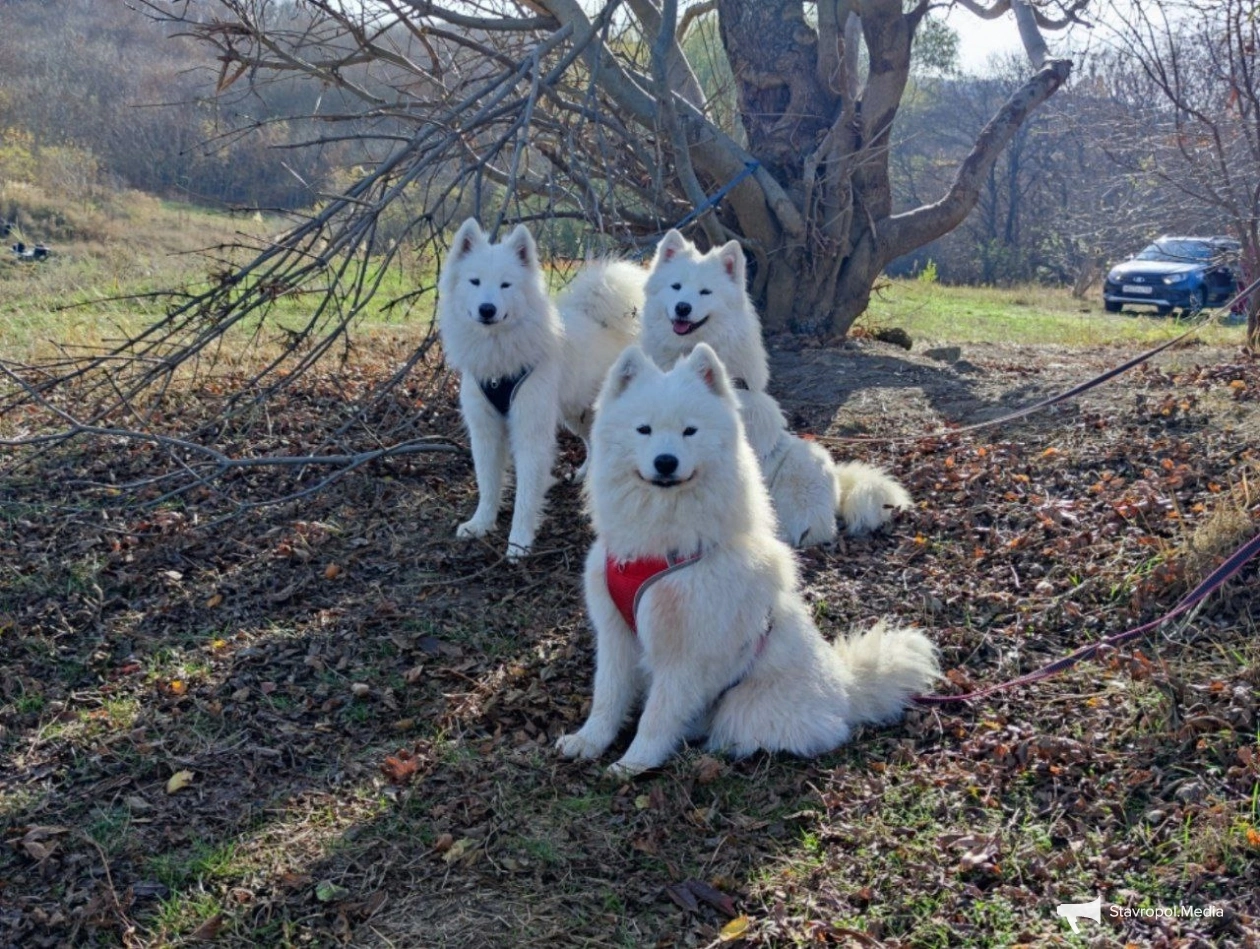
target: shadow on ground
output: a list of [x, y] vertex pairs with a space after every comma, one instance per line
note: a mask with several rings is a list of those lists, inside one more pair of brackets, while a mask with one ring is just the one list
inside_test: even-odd
[[[550, 743], [584, 718], [593, 670], [579, 574], [589, 540], [575, 486], [557, 485], [537, 556], [518, 566], [501, 560], [502, 532], [484, 544], [455, 543], [450, 533], [472, 506], [471, 466], [464, 456], [427, 456], [378, 464], [315, 496], [205, 529], [221, 503], [212, 492], [152, 511], [104, 491], [66, 500], [65, 484], [98, 466], [134, 478], [146, 463], [109, 445], [84, 446], [39, 460], [0, 484], [0, 825], [0, 945], [363, 945], [367, 946], [710, 945], [733, 917], [749, 916], [745, 945], [844, 943], [853, 929], [885, 945], [1038, 943], [1062, 933], [1052, 905], [1096, 892], [1121, 905], [1221, 905], [1221, 920], [1108, 924], [1115, 939], [1236, 942], [1257, 938], [1257, 685], [1255, 573], [1215, 599], [1169, 643], [1156, 639], [1028, 691], [1002, 695], [980, 707], [921, 712], [813, 762], [762, 756], [734, 764], [689, 750], [660, 772], [629, 784], [606, 781], [599, 766], [559, 761]], [[931, 445], [871, 446], [869, 454], [907, 482], [919, 505], [885, 533], [802, 553], [809, 603], [827, 636], [886, 614], [924, 625], [941, 644], [951, 690], [1005, 677], [1165, 610], [1220, 550], [1257, 525], [1257, 499], [1239, 490], [1260, 462], [1240, 433], [1260, 417], [1260, 368], [1182, 378], [1152, 370], [1078, 408], [1008, 432]], [[898, 434], [1001, 412], [1079, 379], [1089, 365], [998, 348], [964, 354], [974, 369], [871, 349], [775, 355], [786, 406], [822, 434], [857, 430]], [[432, 417], [439, 434], [460, 438], [449, 400]], [[578, 463], [575, 443], [565, 441], [564, 469]], [[238, 485], [261, 496], [274, 485]]]

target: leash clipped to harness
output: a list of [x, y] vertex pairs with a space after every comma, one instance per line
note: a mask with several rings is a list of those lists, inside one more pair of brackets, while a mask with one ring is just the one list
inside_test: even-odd
[[1113, 647], [1143, 635], [1191, 609], [1233, 577], [1254, 557], [1260, 553], [1260, 533], [1234, 552], [1170, 611], [1156, 619], [1126, 631], [1102, 638], [1036, 670], [1013, 679], [960, 695], [917, 695], [912, 698], [919, 705], [935, 706], [967, 702], [988, 696], [1000, 691], [1046, 679], [1084, 660], [1092, 658], [1104, 647]]
[[492, 406], [503, 416], [507, 416], [520, 386], [532, 371], [532, 367], [527, 367], [512, 375], [507, 375], [489, 380], [478, 380], [478, 386]]
[[698, 552], [686, 558], [672, 555], [668, 558], [642, 558], [637, 560], [620, 562], [610, 555], [606, 559], [606, 583], [611, 598], [633, 633], [638, 634], [636, 619], [637, 608], [643, 595], [652, 584], [667, 574], [695, 563], [701, 559], [702, 553]]

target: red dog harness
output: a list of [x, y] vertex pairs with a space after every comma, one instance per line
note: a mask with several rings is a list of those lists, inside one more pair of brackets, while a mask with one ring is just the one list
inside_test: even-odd
[[[637, 636], [636, 612], [640, 600], [650, 585], [666, 575], [696, 562], [701, 558], [702, 553], [698, 552], [689, 557], [647, 558], [618, 563], [610, 554], [606, 558], [606, 583], [611, 599], [633, 633]], [[714, 704], [744, 680], [752, 666], [763, 654], [772, 628], [772, 621], [768, 616], [766, 628], [755, 644], [743, 672], [720, 692]]]
[[700, 559], [701, 554], [697, 553], [689, 557], [646, 558], [618, 563], [610, 554], [606, 559], [606, 583], [611, 598], [632, 631], [637, 635], [636, 613], [639, 601], [650, 585], [668, 573], [696, 562]]

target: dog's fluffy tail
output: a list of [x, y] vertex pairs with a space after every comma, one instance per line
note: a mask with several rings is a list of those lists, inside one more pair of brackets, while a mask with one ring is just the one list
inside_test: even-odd
[[837, 508], [844, 520], [848, 534], [857, 535], [878, 529], [890, 520], [895, 510], [911, 507], [911, 497], [899, 482], [879, 468], [860, 462], [835, 464]]
[[851, 715], [854, 722], [874, 724], [886, 723], [901, 717], [913, 694], [925, 692], [940, 675], [935, 646], [921, 630], [913, 627], [901, 627], [882, 620], [866, 632], [852, 634], [846, 639], [837, 640], [835, 648], [847, 670], [850, 682]]
[[627, 261], [597, 260], [585, 266], [559, 296], [557, 304], [564, 314], [566, 323], [578, 316], [588, 318], [606, 329], [621, 333], [637, 334], [638, 320], [643, 307], [647, 272], [641, 267]]

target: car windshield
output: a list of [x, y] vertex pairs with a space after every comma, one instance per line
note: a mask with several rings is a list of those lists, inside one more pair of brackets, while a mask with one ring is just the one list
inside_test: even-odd
[[1215, 249], [1211, 244], [1199, 241], [1181, 240], [1161, 240], [1151, 244], [1137, 255], [1137, 259], [1144, 260], [1174, 262], [1210, 261], [1215, 255]]

